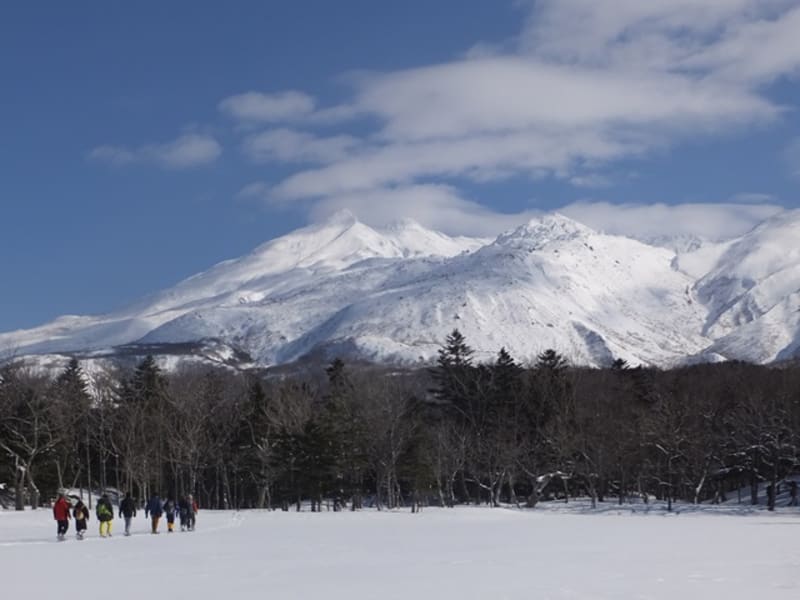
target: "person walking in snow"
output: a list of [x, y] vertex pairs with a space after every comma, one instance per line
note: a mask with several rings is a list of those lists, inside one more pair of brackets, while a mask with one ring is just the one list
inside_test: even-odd
[[125, 527], [124, 536], [130, 536], [131, 519], [136, 516], [136, 504], [132, 497], [130, 492], [127, 492], [119, 507], [119, 517], [124, 519], [124, 525]]
[[188, 507], [187, 522], [187, 529], [190, 531], [194, 531], [196, 522], [196, 515], [198, 511], [198, 504], [194, 499], [192, 495], [188, 495], [187, 498]]
[[151, 518], [151, 534], [159, 534], [158, 529], [159, 521], [163, 513], [163, 508], [161, 500], [157, 494], [154, 494], [148, 502], [145, 508], [145, 516]]
[[112, 524], [114, 511], [107, 494], [103, 494], [98, 501], [96, 508], [96, 515], [99, 522], [99, 527], [100, 537], [111, 537]]
[[53, 506], [53, 510], [54, 518], [57, 522], [57, 538], [59, 541], [63, 541], [69, 526], [70, 512], [70, 506], [63, 493], [59, 493], [56, 501]]
[[178, 510], [180, 526], [181, 531], [186, 531], [188, 524], [190, 505], [188, 501], [188, 496], [182, 496], [178, 503]]
[[176, 510], [176, 504], [172, 496], [169, 496], [167, 500], [164, 502], [163, 509], [165, 515], [167, 520], [168, 533], [172, 533], [174, 530], [174, 526]]
[[89, 518], [89, 511], [82, 501], [78, 500], [73, 510], [73, 516], [75, 520], [76, 534], [77, 539], [83, 539], [87, 526], [87, 522]]

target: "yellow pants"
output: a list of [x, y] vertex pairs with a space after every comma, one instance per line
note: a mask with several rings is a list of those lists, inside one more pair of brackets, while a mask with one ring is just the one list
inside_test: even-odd
[[99, 528], [100, 536], [103, 537], [111, 535], [112, 525], [112, 521], [104, 521], [100, 523]]

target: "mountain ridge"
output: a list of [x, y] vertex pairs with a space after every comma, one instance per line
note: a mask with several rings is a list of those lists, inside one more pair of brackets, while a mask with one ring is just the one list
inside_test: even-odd
[[767, 220], [738, 239], [716, 244], [691, 244], [691, 251], [681, 252], [621, 236], [601, 233], [558, 213], [544, 214], [492, 239], [446, 236], [408, 219], [375, 229], [346, 211], [267, 242], [242, 257], [224, 261], [169, 288], [113, 313], [95, 316], [65, 316], [36, 328], [0, 334], [0, 348], [11, 349], [19, 356], [79, 353], [113, 357], [123, 346], [127, 354], [138, 346], [182, 345], [214, 347], [214, 355], [250, 356], [250, 366], [269, 367], [315, 355], [346, 357], [408, 365], [430, 363], [448, 332], [459, 328], [482, 360], [490, 360], [503, 345], [522, 361], [529, 361], [546, 348], [554, 348], [578, 365], [603, 366], [620, 357], [631, 363], [667, 367], [692, 361], [729, 359], [765, 362], [794, 357], [800, 348], [800, 245], [800, 210]]

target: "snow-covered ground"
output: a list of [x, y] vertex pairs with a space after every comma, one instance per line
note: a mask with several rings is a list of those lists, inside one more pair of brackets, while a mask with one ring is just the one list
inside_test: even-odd
[[123, 538], [119, 519], [112, 539], [99, 539], [94, 521], [85, 540], [62, 542], [55, 542], [55, 525], [48, 510], [23, 512], [0, 511], [0, 573], [4, 592], [23, 592], [26, 598], [76, 597], [230, 599], [244, 598], [301, 599], [469, 599], [473, 598], [598, 599], [800, 599], [800, 509], [782, 509], [775, 514], [728, 507], [706, 507], [669, 514], [655, 508], [648, 513], [607, 504], [598, 512], [583, 511], [575, 506], [551, 505], [531, 510], [474, 508], [426, 509], [421, 513], [364, 511], [356, 513], [200, 512], [197, 532], [151, 536], [143, 514], [135, 519], [134, 536]]

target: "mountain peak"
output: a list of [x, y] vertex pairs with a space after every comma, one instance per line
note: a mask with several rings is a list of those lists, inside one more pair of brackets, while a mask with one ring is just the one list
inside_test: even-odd
[[772, 219], [737, 240], [695, 251], [691, 268], [677, 268], [673, 253], [623, 237], [601, 234], [559, 213], [544, 214], [494, 240], [449, 237], [408, 219], [374, 230], [346, 210], [261, 245], [245, 256], [219, 264], [127, 309], [96, 317], [62, 319], [32, 330], [0, 334], [0, 347], [13, 347], [28, 355], [93, 351], [105, 356], [129, 355], [132, 346], [151, 353], [153, 345], [164, 344], [164, 352], [173, 353], [175, 344], [204, 344], [211, 339], [243, 351], [261, 366], [290, 362], [320, 352], [348, 352], [350, 357], [410, 363], [435, 359], [439, 342], [457, 325], [483, 357], [491, 358], [503, 342], [520, 358], [535, 356], [545, 346], [559, 349], [579, 364], [607, 364], [613, 356], [645, 364], [670, 365], [690, 356], [719, 356], [762, 362], [790, 356], [800, 348], [800, 247], [797, 243], [800, 211]]
[[359, 221], [355, 214], [348, 209], [339, 209], [317, 224], [324, 226], [331, 225], [348, 227], [360, 222]]
[[497, 241], [501, 244], [506, 244], [524, 241], [540, 246], [555, 241], [565, 241], [585, 237], [596, 232], [588, 227], [559, 213], [549, 213], [533, 219], [516, 229], [501, 235]]
[[391, 232], [399, 232], [411, 230], [416, 231], [427, 229], [415, 220], [407, 217], [394, 220], [382, 228], [383, 230]]

